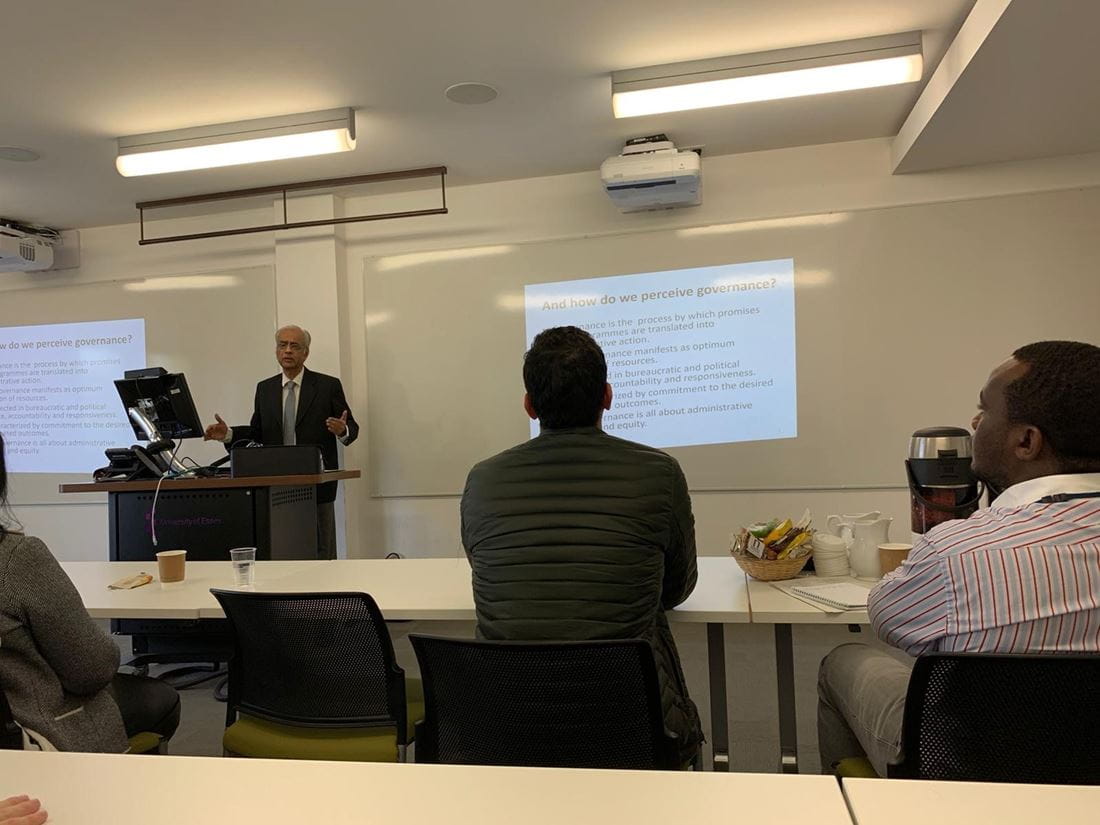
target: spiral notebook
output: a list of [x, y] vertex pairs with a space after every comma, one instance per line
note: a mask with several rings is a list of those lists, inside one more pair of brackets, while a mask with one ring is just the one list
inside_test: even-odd
[[790, 592], [799, 596], [842, 610], [853, 610], [867, 607], [869, 588], [852, 583], [842, 582], [834, 582], [826, 584], [794, 586], [790, 588]]

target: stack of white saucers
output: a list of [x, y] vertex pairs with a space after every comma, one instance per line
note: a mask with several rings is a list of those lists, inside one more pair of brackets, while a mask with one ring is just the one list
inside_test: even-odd
[[824, 577], [846, 576], [850, 574], [847, 545], [842, 538], [828, 533], [815, 532], [812, 540], [814, 568], [817, 576]]

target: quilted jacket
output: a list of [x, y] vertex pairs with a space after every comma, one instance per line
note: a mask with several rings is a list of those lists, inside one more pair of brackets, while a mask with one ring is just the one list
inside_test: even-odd
[[469, 473], [461, 505], [463, 543], [471, 565], [479, 636], [490, 640], [573, 640], [643, 638], [651, 642], [657, 662], [666, 728], [678, 735], [686, 762], [703, 741], [697, 710], [690, 699], [665, 611], [685, 601], [697, 580], [694, 522], [685, 478], [676, 460], [659, 450], [608, 435], [597, 427], [553, 430], [477, 464]]

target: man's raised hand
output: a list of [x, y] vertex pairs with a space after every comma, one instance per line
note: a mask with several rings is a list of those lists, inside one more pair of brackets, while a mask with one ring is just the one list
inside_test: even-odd
[[328, 417], [325, 422], [327, 430], [338, 437], [343, 437], [347, 432], [347, 423], [348, 411], [344, 410], [342, 414], [339, 418], [333, 417]]
[[217, 412], [215, 415], [216, 423], [209, 425], [206, 429], [204, 435], [204, 440], [209, 440], [224, 441], [228, 434], [228, 426]]

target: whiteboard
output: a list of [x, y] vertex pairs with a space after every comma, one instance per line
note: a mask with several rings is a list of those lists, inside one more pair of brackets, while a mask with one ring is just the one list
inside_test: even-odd
[[[145, 319], [146, 364], [165, 367], [171, 372], [185, 372], [201, 420], [212, 423], [215, 411], [232, 423], [246, 423], [251, 415], [255, 382], [279, 371], [274, 359], [275, 299], [274, 273], [272, 267], [254, 267], [210, 273], [0, 290], [0, 327], [125, 319]], [[56, 503], [81, 503], [99, 499], [87, 496], [61, 495], [56, 491], [59, 483], [89, 481], [93, 466], [84, 474], [22, 473], [9, 475], [9, 497], [13, 504]], [[205, 464], [225, 455], [223, 446], [187, 438], [180, 449], [180, 457], [187, 456]]]
[[787, 258], [795, 263], [798, 436], [792, 439], [669, 449], [682, 464], [692, 490], [842, 489], [904, 486], [903, 461], [912, 431], [932, 425], [969, 425], [980, 387], [993, 367], [1025, 342], [1056, 338], [1098, 342], [1100, 189], [1085, 189], [660, 231], [508, 245], [364, 260], [370, 465], [374, 496], [454, 495], [460, 493], [471, 465], [529, 437], [521, 372], [525, 342], [523, 289], [526, 284]]

